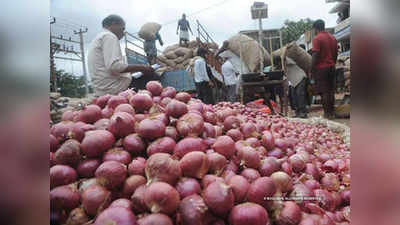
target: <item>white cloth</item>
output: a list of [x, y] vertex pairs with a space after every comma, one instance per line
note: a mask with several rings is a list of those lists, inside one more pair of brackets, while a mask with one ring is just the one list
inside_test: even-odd
[[105, 30], [97, 35], [95, 39], [91, 42], [88, 53], [88, 69], [96, 96], [108, 94], [116, 94], [127, 89], [131, 82], [131, 77], [129, 73], [122, 73], [128, 66], [128, 65], [122, 55], [120, 43], [116, 35], [107, 30]]
[[189, 40], [189, 32], [187, 31], [180, 30], [180, 39]]
[[294, 87], [296, 87], [306, 76], [305, 72], [292, 60], [293, 59], [288, 58], [286, 60], [286, 69], [287, 77], [290, 82], [293, 86]]
[[249, 70], [245, 62], [242, 61], [239, 56], [236, 55], [236, 54], [229, 50], [227, 50], [223, 52], [218, 56], [225, 58], [227, 58], [232, 64], [235, 70], [235, 72], [240, 73], [243, 69], [243, 74], [249, 73]]
[[224, 78], [225, 85], [229, 86], [236, 85], [237, 81], [237, 80], [234, 68], [231, 62], [227, 60], [222, 66], [221, 69], [222, 74]]
[[207, 81], [207, 82], [210, 80], [207, 74], [206, 63], [204, 59], [202, 58], [198, 58], [194, 63], [194, 79], [196, 83]]

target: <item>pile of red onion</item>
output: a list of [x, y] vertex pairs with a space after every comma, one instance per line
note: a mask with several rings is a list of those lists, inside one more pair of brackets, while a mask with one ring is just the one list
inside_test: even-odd
[[321, 125], [310, 125], [291, 121], [281, 116], [264, 114], [257, 109], [234, 103], [221, 102], [215, 105], [207, 105], [185, 92], [178, 93], [171, 87], [164, 88], [158, 81], [150, 81], [146, 86], [146, 90], [141, 90], [137, 93], [129, 89], [117, 95], [108, 95], [99, 97], [79, 111], [68, 111], [62, 116], [63, 121], [51, 127], [50, 142], [50, 202], [52, 218], [56, 218], [60, 224], [129, 225], [165, 224], [234, 225], [264, 225], [271, 224], [284, 225], [307, 224], [350, 224], [350, 150], [338, 134]]

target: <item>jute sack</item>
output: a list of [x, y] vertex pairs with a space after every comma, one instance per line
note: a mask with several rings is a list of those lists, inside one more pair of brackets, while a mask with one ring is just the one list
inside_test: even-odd
[[144, 24], [141, 28], [138, 34], [139, 36], [140, 37], [145, 40], [152, 40], [154, 39], [157, 32], [161, 29], [161, 25], [157, 23], [153, 22], [149, 22], [149, 23]]
[[159, 57], [158, 55], [158, 59], [162, 62], [165, 63], [166, 60], [168, 60], [164, 55], [160, 55]]
[[258, 72], [260, 68], [260, 51], [262, 51], [265, 64], [264, 66], [270, 65], [270, 57], [268, 53], [264, 47], [260, 46], [258, 42], [246, 35], [242, 34], [238, 34], [228, 39], [229, 44], [228, 48], [237, 55], [240, 56], [240, 51], [242, 51], [242, 61], [245, 62], [251, 72]]
[[170, 67], [175, 67], [176, 65], [176, 63], [174, 61], [170, 60], [166, 60], [165, 63]]
[[185, 56], [186, 54], [190, 54], [188, 53], [193, 51], [192, 50], [188, 48], [182, 47], [178, 48], [173, 52], [178, 56]]
[[173, 61], [177, 64], [180, 64], [185, 60], [183, 56], [177, 58]]
[[294, 60], [299, 67], [303, 69], [306, 73], [311, 70], [312, 58], [305, 50], [300, 47], [294, 42], [291, 43], [286, 46], [286, 56]]
[[165, 49], [163, 52], [165, 55], [167, 52], [174, 51], [180, 47], [179, 44], [175, 44], [170, 46], [169, 46], [166, 48]]
[[167, 52], [166, 54], [163, 55], [168, 59], [172, 59], [172, 60], [177, 58], [177, 56], [173, 51], [169, 51], [171, 52]]

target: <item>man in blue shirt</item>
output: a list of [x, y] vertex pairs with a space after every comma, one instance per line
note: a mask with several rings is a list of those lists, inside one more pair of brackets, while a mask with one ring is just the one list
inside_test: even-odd
[[186, 20], [186, 16], [187, 15], [183, 14], [181, 19], [178, 22], [177, 30], [176, 32], [178, 35], [178, 30], [180, 30], [179, 37], [179, 45], [182, 46], [182, 41], [184, 41], [186, 45], [189, 40], [189, 30], [193, 36], [193, 33], [190, 27], [190, 25], [188, 21]]

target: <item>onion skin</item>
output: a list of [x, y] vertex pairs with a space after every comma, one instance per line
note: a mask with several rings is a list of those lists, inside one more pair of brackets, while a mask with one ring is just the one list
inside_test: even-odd
[[181, 93], [177, 93], [175, 97], [175, 99], [182, 102], [187, 103], [191, 100], [191, 98], [190, 94], [189, 94], [185, 92], [179, 92]]
[[160, 104], [162, 107], [166, 107], [169, 103], [170, 102], [172, 101], [172, 98], [168, 97], [164, 97], [161, 101]]
[[283, 203], [283, 208], [280, 212], [278, 216], [276, 221], [278, 225], [295, 225], [299, 224], [302, 218], [302, 216], [300, 208], [295, 202], [289, 201], [287, 201]]
[[217, 181], [220, 182], [224, 182], [224, 179], [220, 177], [214, 175], [208, 174], [204, 176], [201, 182], [201, 184], [204, 190], [209, 184], [210, 184]]
[[74, 122], [70, 121], [62, 121], [62, 122], [55, 124], [51, 129], [51, 133], [60, 143], [64, 142], [68, 137], [69, 139], [69, 133], [72, 129], [74, 125]]
[[108, 206], [111, 202], [111, 192], [110, 192], [103, 187], [98, 185], [93, 185], [89, 187], [82, 193], [82, 205], [86, 212], [89, 216], [94, 216], [96, 215], [103, 210], [108, 207]]
[[165, 136], [168, 137], [169, 137], [176, 141], [178, 140], [178, 133], [175, 127], [169, 126], [166, 127]]
[[174, 213], [177, 209], [179, 205], [180, 201], [179, 194], [172, 186], [164, 182], [154, 182], [147, 187], [145, 192], [144, 199], [145, 203], [152, 213], [160, 213], [170, 214]]
[[133, 211], [136, 213], [142, 213], [148, 211], [148, 209], [144, 201], [144, 196], [146, 189], [146, 185], [142, 185], [138, 187], [137, 187], [134, 193], [131, 197], [131, 200], [133, 204]]
[[106, 130], [110, 121], [111, 120], [107, 118], [103, 118], [97, 121], [96, 122], [94, 125], [94, 126], [96, 129], [97, 130]]
[[188, 196], [195, 194], [200, 194], [201, 192], [201, 187], [199, 183], [196, 179], [183, 177], [178, 182], [175, 187], [179, 194], [180, 195], [180, 199], [183, 199]]
[[79, 113], [77, 111], [73, 111], [67, 110], [69, 111], [66, 111], [62, 114], [61, 121], [74, 121], [74, 120], [78, 115]]
[[308, 180], [303, 183], [311, 190], [320, 189], [320, 183], [318, 181], [314, 180]]
[[238, 129], [233, 129], [229, 130], [226, 134], [228, 136], [229, 136], [236, 142], [240, 140], [243, 140], [244, 138], [244, 137], [240, 130]]
[[136, 218], [132, 211], [124, 207], [113, 207], [105, 209], [102, 213], [99, 214], [94, 223], [94, 225], [105, 225], [109, 224], [124, 225], [137, 225]]
[[268, 157], [263, 160], [262, 160], [260, 165], [258, 169], [262, 177], [263, 176], [269, 176], [275, 172], [276, 172], [280, 170], [280, 166], [279, 163], [275, 157]]
[[207, 150], [207, 146], [202, 139], [198, 138], [187, 137], [178, 142], [174, 149], [174, 156], [177, 156], [178, 158], [182, 158], [184, 155], [190, 152], [197, 151], [205, 152]]
[[228, 131], [232, 129], [240, 128], [240, 120], [235, 116], [229, 116], [224, 120], [223, 124], [224, 126], [224, 130]]
[[153, 213], [155, 214], [150, 214], [143, 217], [138, 220], [137, 223], [139, 225], [174, 225], [173, 222], [167, 215], [159, 213]]
[[246, 178], [250, 184], [251, 183], [253, 182], [262, 176], [260, 174], [257, 170], [251, 168], [247, 168], [243, 170], [240, 175]]
[[63, 143], [59, 149], [55, 152], [54, 157], [56, 164], [71, 165], [69, 166], [75, 167], [79, 162], [81, 158], [80, 144], [77, 140], [70, 139]]
[[124, 138], [122, 143], [125, 150], [134, 155], [141, 155], [144, 151], [146, 149], [146, 145], [138, 134], [130, 134]]
[[95, 105], [87, 105], [89, 106], [84, 106], [82, 110], [79, 112], [78, 116], [78, 120], [89, 124], [93, 124], [94, 123], [98, 120], [102, 118], [101, 108], [99, 106]]
[[176, 128], [181, 137], [197, 137], [201, 135], [203, 133], [204, 129], [204, 122], [203, 117], [194, 113], [187, 113], [178, 119]]
[[124, 207], [131, 210], [133, 208], [133, 204], [129, 199], [123, 198], [122, 198], [114, 200], [110, 205], [109, 208], [114, 207]]
[[113, 116], [110, 119], [107, 129], [109, 131], [116, 137], [124, 137], [134, 132], [135, 121], [134, 117], [130, 114], [125, 112], [115, 112]]
[[176, 96], [176, 89], [173, 87], [168, 87], [164, 88], [161, 94], [161, 97], [164, 98], [166, 97], [173, 98]]
[[128, 166], [128, 174], [131, 175], [138, 175], [145, 176], [145, 169], [146, 161], [143, 162], [143, 161], [136, 159], [134, 159]]
[[234, 156], [235, 152], [235, 143], [230, 136], [219, 136], [216, 141], [212, 146], [213, 149], [220, 154], [224, 156], [228, 159], [230, 159]]
[[115, 110], [109, 107], [104, 107], [106, 108], [102, 109], [101, 114], [102, 112], [102, 117], [105, 118], [109, 119], [113, 115], [114, 111]]
[[257, 204], [247, 202], [242, 204], [238, 205], [235, 206], [230, 213], [229, 218], [229, 223], [232, 225], [266, 225], [270, 224], [267, 211], [261, 206]]
[[204, 152], [195, 151], [189, 153], [182, 157], [182, 158], [179, 162], [181, 169], [183, 175], [187, 177], [191, 177], [195, 178], [202, 179], [209, 169], [209, 162], [207, 156]]
[[129, 102], [134, 108], [136, 112], [145, 112], [143, 111], [148, 110], [153, 106], [153, 102], [151, 96], [142, 93], [138, 93], [132, 97]]
[[63, 185], [65, 186], [60, 186], [55, 188], [50, 191], [50, 203], [51, 209], [59, 210], [63, 209], [68, 211], [78, 207], [80, 200], [80, 195], [78, 191], [75, 186], [71, 185]]
[[75, 170], [69, 166], [65, 165], [56, 165], [50, 168], [50, 187], [53, 188], [58, 186], [70, 184], [76, 181], [77, 179], [77, 174]]
[[127, 170], [125, 165], [119, 162], [113, 161], [106, 161], [101, 164], [97, 169], [95, 173], [96, 178], [100, 179], [104, 179], [106, 183], [106, 187], [110, 189], [112, 189], [120, 187], [123, 183], [126, 178]]
[[178, 213], [178, 224], [185, 225], [204, 225], [208, 224], [207, 221], [208, 217], [209, 217], [208, 213], [208, 208], [203, 199], [203, 198], [196, 194], [185, 197], [182, 201], [181, 201], [179, 206]]
[[203, 193], [204, 200], [206, 204], [211, 211], [217, 215], [222, 217], [226, 216], [233, 207], [235, 198], [231, 187], [221, 182], [213, 182], [206, 187]]
[[217, 123], [217, 115], [213, 112], [212, 112], [207, 111], [203, 113], [203, 115], [204, 121], [214, 125], [218, 124]]
[[148, 82], [147, 82], [146, 86], [146, 90], [150, 91], [153, 96], [160, 96], [163, 90], [163, 88], [160, 82], [156, 81], [150, 81]]
[[293, 186], [291, 178], [289, 175], [281, 171], [277, 171], [279, 172], [274, 172], [271, 176], [276, 185], [278, 190], [279, 190], [283, 193], [289, 192], [292, 190]]
[[103, 157], [103, 162], [108, 161], [116, 161], [126, 165], [128, 165], [131, 161], [132, 160], [130, 154], [126, 151], [125, 151], [121, 148], [113, 148], [115, 149], [111, 149], [104, 154]]
[[123, 197], [128, 198], [130, 198], [138, 187], [146, 183], [147, 182], [145, 177], [138, 175], [132, 175], [124, 181], [124, 184], [122, 190]]
[[155, 119], [144, 119], [139, 123], [137, 133], [143, 138], [151, 139], [155, 139], [161, 137], [163, 137], [165, 134], [165, 130], [166, 126], [165, 125], [162, 121]]
[[165, 182], [170, 184], [175, 185], [178, 180], [182, 175], [182, 173], [179, 161], [172, 158], [169, 154], [163, 153], [156, 153], [149, 158], [146, 162], [145, 172], [148, 182], [148, 183], [157, 182]]
[[269, 131], [264, 131], [262, 137], [261, 142], [264, 147], [268, 150], [272, 150], [275, 146], [275, 141], [273, 136], [271, 132]]
[[289, 162], [285, 161], [287, 162], [283, 162], [281, 166], [282, 171], [288, 174], [288, 175], [292, 175], [292, 167]]
[[314, 164], [308, 163], [306, 164], [305, 173], [309, 175], [310, 175], [316, 180], [320, 180], [321, 178], [321, 174], [320, 172]]
[[107, 104], [107, 103], [112, 96], [108, 94], [101, 96], [97, 98], [96, 103], [99, 107], [104, 108]]
[[93, 131], [89, 131], [85, 133], [85, 136], [81, 143], [81, 149], [84, 154], [88, 157], [93, 158], [98, 157], [104, 153], [104, 152], [112, 147], [115, 141], [113, 134], [108, 131], [104, 130], [95, 130]]
[[224, 156], [218, 153], [214, 152], [212, 153], [208, 153], [207, 156], [209, 163], [209, 173], [211, 173], [217, 175], [217, 176], [221, 174], [227, 165], [228, 161]]
[[302, 172], [305, 168], [306, 166], [305, 162], [301, 156], [297, 154], [290, 156], [289, 159], [289, 163], [291, 164], [293, 171], [298, 173]]
[[176, 144], [175, 140], [169, 137], [163, 137], [156, 140], [149, 145], [147, 149], [147, 156], [150, 156], [156, 153], [164, 153], [173, 154], [174, 149], [176, 145]]
[[188, 112], [188, 108], [186, 104], [180, 101], [173, 99], [167, 105], [165, 109], [167, 115], [175, 118], [179, 118]]
[[242, 176], [238, 175], [235, 175], [228, 180], [227, 184], [231, 186], [235, 197], [235, 203], [241, 203], [245, 201], [247, 194], [248, 188], [250, 187], [250, 183], [247, 180], [247, 179]]
[[77, 170], [78, 175], [83, 178], [89, 178], [94, 177], [96, 169], [100, 166], [101, 162], [99, 159], [88, 159], [81, 161], [78, 165], [76, 170]]
[[328, 173], [323, 177], [321, 179], [321, 184], [322, 188], [327, 190], [330, 191], [338, 191], [340, 187], [340, 184], [339, 179], [337, 175], [333, 173]]
[[260, 163], [261, 163], [259, 154], [258, 153], [254, 148], [250, 147], [246, 147], [242, 148], [237, 151], [237, 155], [238, 157], [241, 161], [240, 165], [241, 165], [247, 168], [251, 168], [256, 169], [260, 167]]
[[272, 197], [275, 193], [277, 190], [276, 186], [274, 182], [271, 178], [267, 177], [260, 177], [252, 183], [250, 185], [247, 195], [247, 199], [249, 202], [253, 202], [262, 206], [265, 208], [269, 208], [272, 203], [272, 201], [267, 200], [267, 197]]
[[124, 112], [130, 114], [132, 117], [135, 116], [135, 111], [133, 107], [129, 104], [121, 104], [119, 105], [115, 108], [114, 113], [120, 112]]
[[68, 134], [69, 138], [75, 139], [76, 140], [80, 142], [82, 141], [84, 137], [86, 132], [88, 131], [95, 130], [96, 128], [95, 126], [91, 124], [87, 124], [79, 121], [80, 122], [77, 122], [73, 125], [71, 130]]
[[85, 209], [79, 208], [74, 208], [70, 213], [68, 218], [66, 222], [67, 225], [81, 225], [86, 223], [89, 221], [89, 217], [86, 214], [84, 210]]
[[214, 126], [212, 124], [205, 122], [204, 124], [204, 128], [203, 137], [206, 138], [216, 138], [216, 130]]

